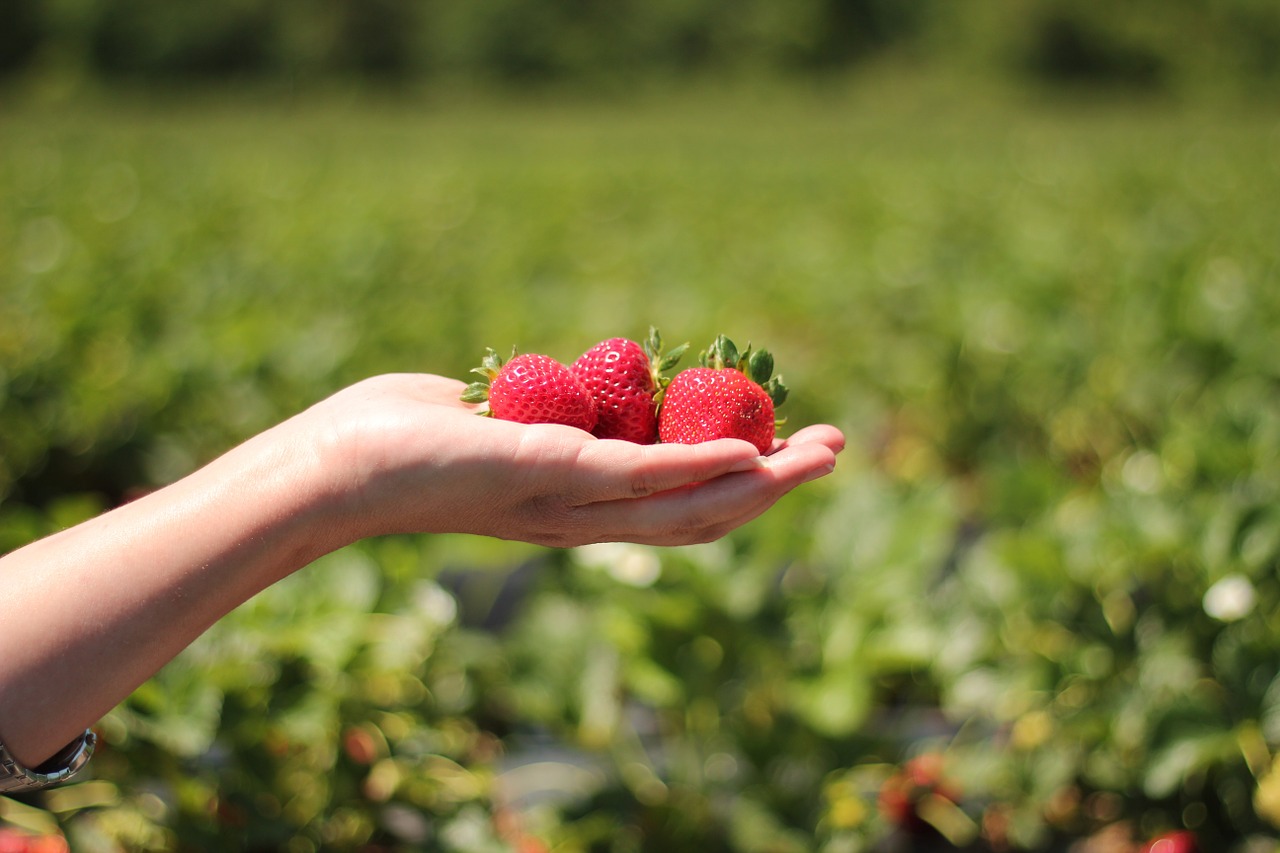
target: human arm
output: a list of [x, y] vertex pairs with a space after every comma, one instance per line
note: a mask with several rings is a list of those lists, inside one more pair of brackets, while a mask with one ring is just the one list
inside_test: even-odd
[[463, 383], [430, 375], [398, 373], [360, 382], [251, 439], [176, 483], [0, 558], [0, 586], [5, 592], [4, 628], [0, 633], [0, 737], [21, 762], [34, 767], [102, 716], [220, 618], [258, 592], [332, 550], [370, 536], [402, 532], [471, 533], [562, 547], [609, 540], [674, 546], [715, 539], [762, 513], [790, 489], [831, 470], [844, 439], [834, 427], [812, 426], [777, 444], [765, 461], [745, 442], [727, 440], [698, 445], [640, 445], [599, 440], [571, 427], [517, 424], [480, 417], [457, 399]]

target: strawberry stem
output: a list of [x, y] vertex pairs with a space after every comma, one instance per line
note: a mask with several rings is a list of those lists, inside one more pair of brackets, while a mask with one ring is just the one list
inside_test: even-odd
[[671, 380], [666, 374], [676, 366], [689, 346], [687, 342], [676, 347], [668, 353], [663, 354], [663, 342], [660, 334], [656, 327], [650, 326], [649, 333], [643, 347], [650, 364], [650, 373], [655, 390], [654, 398], [655, 406], [660, 405], [664, 393]]

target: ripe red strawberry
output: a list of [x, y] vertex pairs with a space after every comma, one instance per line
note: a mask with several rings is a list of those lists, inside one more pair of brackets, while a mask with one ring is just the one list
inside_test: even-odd
[[661, 442], [691, 444], [727, 437], [748, 440], [763, 454], [769, 451], [776, 433], [775, 407], [784, 401], [787, 393], [780, 377], [771, 377], [774, 358], [765, 350], [752, 351], [750, 346], [741, 355], [732, 341], [721, 335], [700, 358], [702, 366], [681, 371], [671, 382], [663, 394], [659, 414], [659, 437]]
[[570, 369], [549, 356], [538, 354], [515, 355], [506, 362], [490, 347], [481, 367], [472, 370], [487, 380], [471, 383], [460, 397], [468, 403], [490, 402], [486, 414], [496, 418], [524, 423], [551, 423], [572, 426], [589, 432], [595, 426], [597, 418], [595, 404], [590, 393]]
[[663, 374], [675, 364], [687, 348], [684, 344], [663, 357], [661, 338], [656, 329], [652, 328], [644, 345], [625, 338], [617, 337], [600, 342], [588, 350], [569, 367], [584, 384], [595, 400], [598, 418], [593, 434], [600, 438], [619, 439], [641, 444], [654, 444], [658, 439], [656, 395], [667, 385]]
[[936, 802], [940, 800], [954, 805], [960, 803], [960, 792], [944, 775], [944, 761], [942, 755], [935, 753], [927, 753], [910, 759], [882, 785], [878, 795], [878, 805], [880, 812], [893, 823], [911, 835], [930, 834], [933, 825], [921, 812], [922, 805], [932, 799]]
[[1142, 847], [1142, 853], [1198, 853], [1199, 847], [1197, 836], [1189, 831], [1182, 830], [1165, 833], [1152, 839]]

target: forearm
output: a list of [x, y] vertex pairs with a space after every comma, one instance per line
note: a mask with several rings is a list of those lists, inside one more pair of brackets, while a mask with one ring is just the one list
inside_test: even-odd
[[0, 736], [18, 759], [34, 767], [111, 709], [221, 617], [265, 587], [345, 542], [329, 515], [320, 478], [322, 469], [312, 443], [299, 440], [286, 424], [253, 439], [181, 481], [85, 523], [32, 544], [0, 559], [0, 583], [4, 602], [0, 643]]

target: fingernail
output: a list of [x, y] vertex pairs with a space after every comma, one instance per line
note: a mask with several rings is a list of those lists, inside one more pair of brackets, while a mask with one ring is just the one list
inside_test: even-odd
[[758, 456], [742, 460], [729, 469], [730, 473], [742, 472], [767, 468], [768, 464], [767, 458], [763, 456]]
[[803, 482], [810, 482], [830, 474], [834, 471], [835, 465], [833, 464], [829, 464], [813, 470], [808, 474]]

